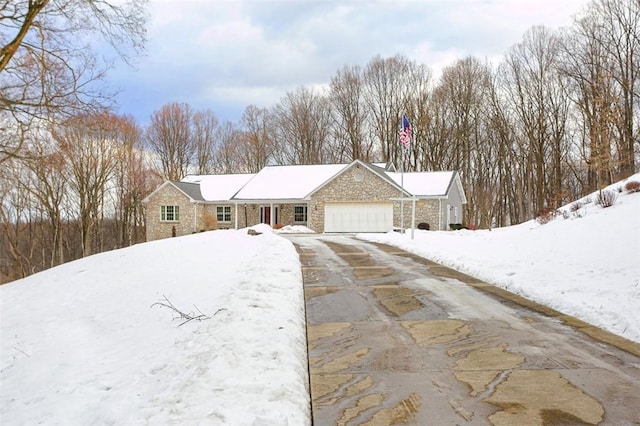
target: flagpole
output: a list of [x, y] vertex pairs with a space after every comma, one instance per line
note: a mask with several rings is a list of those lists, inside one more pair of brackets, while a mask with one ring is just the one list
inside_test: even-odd
[[[404, 143], [401, 143], [401, 162], [400, 166], [401, 174], [401, 192], [400, 196], [401, 200], [401, 209], [400, 213], [401, 217], [400, 219], [401, 229], [400, 233], [404, 235], [404, 175], [404, 154], [405, 148]], [[403, 132], [404, 130], [404, 118], [405, 114], [402, 114], [401, 119], [401, 126]]]
[[404, 234], [404, 181], [403, 177], [404, 171], [404, 152], [405, 150], [404, 145], [401, 148], [401, 162], [400, 166], [401, 174], [401, 195], [400, 193], [401, 201], [401, 234]]
[[411, 129], [411, 125], [405, 114], [403, 114], [401, 120], [401, 128], [399, 131], [399, 141], [401, 146], [401, 162], [400, 166], [401, 176], [401, 195], [400, 193], [401, 209], [400, 214], [401, 216], [400, 221], [402, 234], [405, 232], [404, 227], [404, 168], [405, 152], [408, 148], [411, 142], [412, 134]]

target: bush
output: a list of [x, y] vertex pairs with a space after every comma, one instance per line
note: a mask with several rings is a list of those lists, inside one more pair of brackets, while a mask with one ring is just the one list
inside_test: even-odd
[[217, 218], [212, 214], [205, 214], [202, 219], [203, 221], [204, 229], [207, 230], [213, 230], [217, 229], [218, 225]]
[[465, 229], [463, 225], [459, 223], [452, 223], [449, 225], [452, 230], [460, 230]]
[[601, 206], [602, 208], [606, 208], [612, 206], [615, 202], [617, 198], [617, 192], [610, 190], [602, 190], [598, 192], [596, 199], [596, 204]]
[[584, 205], [581, 201], [577, 201], [572, 204], [571, 203], [570, 210], [572, 212], [576, 212], [581, 209]]
[[421, 230], [430, 230], [430, 225], [427, 223], [423, 222], [418, 224], [417, 228]]
[[551, 208], [546, 208], [537, 212], [536, 217], [536, 221], [541, 224], [545, 224], [549, 222], [555, 218], [558, 214], [558, 213], [555, 209]]
[[624, 188], [627, 192], [628, 193], [633, 193], [640, 192], [640, 182], [636, 181], [630, 181], [625, 184]]

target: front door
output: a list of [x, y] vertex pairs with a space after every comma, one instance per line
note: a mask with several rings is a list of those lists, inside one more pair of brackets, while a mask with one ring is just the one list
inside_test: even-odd
[[[260, 214], [261, 216], [261, 223], [267, 224], [271, 225], [271, 218], [272, 210], [270, 206], [261, 206]], [[274, 219], [273, 223], [274, 225], [278, 223], [278, 208], [274, 207]]]

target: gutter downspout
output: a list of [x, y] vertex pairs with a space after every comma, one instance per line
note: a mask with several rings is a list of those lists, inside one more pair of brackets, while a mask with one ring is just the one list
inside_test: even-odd
[[439, 221], [439, 230], [442, 230], [442, 225], [441, 227], [442, 221], [442, 200], [443, 199], [439, 198], [439, 213], [438, 217]]
[[193, 232], [196, 233], [197, 231], [197, 201], [195, 201], [194, 203], [193, 201], [194, 211], [194, 215], [193, 228]]

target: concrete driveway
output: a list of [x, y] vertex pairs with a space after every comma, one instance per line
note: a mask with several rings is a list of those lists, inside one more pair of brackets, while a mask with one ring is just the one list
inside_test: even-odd
[[318, 235], [291, 235], [302, 260], [305, 291], [312, 404], [314, 425], [534, 425], [583, 424], [640, 425], [640, 346], [466, 276], [393, 247], [360, 241], [348, 236]]

